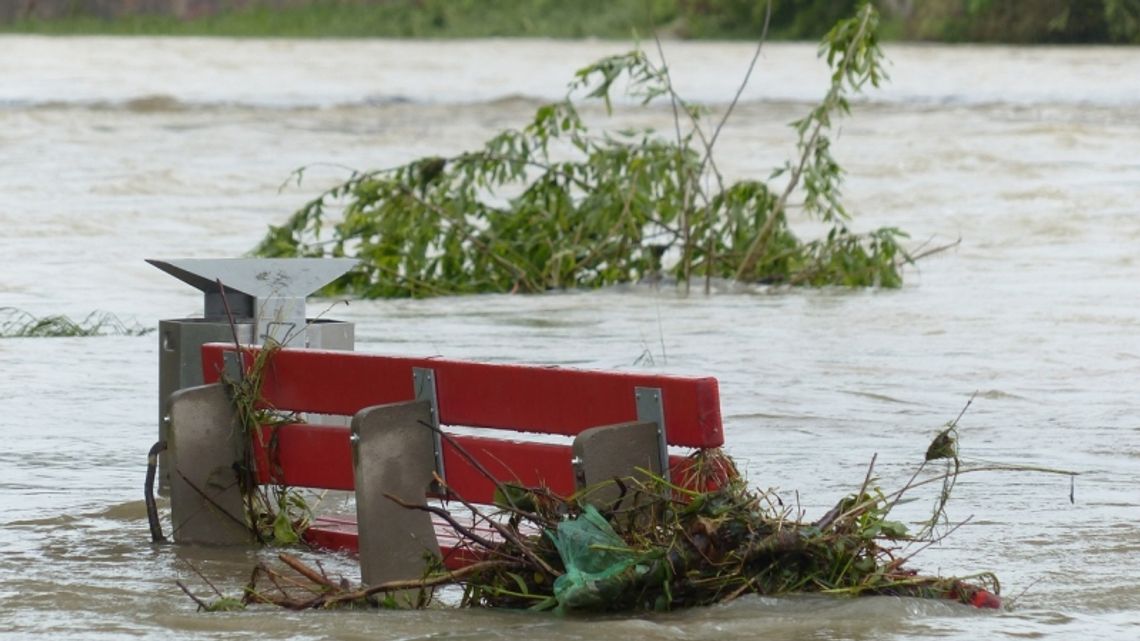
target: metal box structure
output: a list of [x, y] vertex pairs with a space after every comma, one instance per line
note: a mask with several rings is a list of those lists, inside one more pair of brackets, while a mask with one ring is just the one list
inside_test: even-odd
[[[159, 440], [165, 441], [168, 435], [165, 414], [166, 400], [177, 390], [203, 384], [201, 346], [210, 342], [240, 342], [244, 344], [263, 344], [269, 339], [286, 346], [352, 351], [354, 344], [354, 326], [351, 322], [306, 317], [306, 297], [349, 270], [357, 261], [350, 259], [301, 259], [217, 259], [147, 260], [153, 265], [204, 293], [204, 317], [159, 320]], [[160, 455], [159, 466], [160, 487], [168, 487], [168, 471], [164, 455]]]

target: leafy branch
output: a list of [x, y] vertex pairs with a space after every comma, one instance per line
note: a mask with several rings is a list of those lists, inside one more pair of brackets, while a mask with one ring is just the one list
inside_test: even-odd
[[[727, 181], [716, 164], [713, 150], [757, 62], [762, 41], [731, 104], [719, 120], [707, 126], [702, 107], [687, 102], [674, 88], [659, 41], [657, 62], [640, 49], [600, 60], [576, 72], [565, 99], [541, 106], [526, 126], [501, 132], [478, 149], [449, 157], [425, 157], [398, 167], [352, 174], [349, 179], [306, 204], [282, 225], [272, 227], [253, 253], [264, 256], [354, 256], [362, 265], [332, 285], [331, 292], [370, 297], [425, 296], [489, 292], [538, 292], [559, 288], [595, 288], [621, 283], [672, 278], [687, 288], [693, 278], [718, 279], [797, 286], [901, 286], [901, 265], [912, 260], [898, 243], [906, 235], [891, 226], [862, 234], [848, 231], [849, 214], [840, 201], [841, 167], [831, 154], [827, 133], [836, 117], [850, 112], [850, 96], [884, 79], [875, 32], [878, 16], [868, 3], [855, 17], [838, 23], [820, 47], [832, 71], [830, 86], [822, 101], [797, 123], [797, 158], [773, 176], [787, 173], [787, 183], [777, 191], [761, 180]], [[592, 132], [578, 111], [584, 103], [599, 102], [609, 114], [617, 87], [621, 85], [643, 108], [660, 99], [669, 99], [674, 115], [674, 138], [663, 138], [652, 131]], [[823, 238], [803, 242], [789, 229], [786, 212], [794, 195], [802, 193], [804, 209], [832, 227]]]
[[790, 162], [776, 174], [789, 172], [789, 179], [766, 222], [749, 247], [736, 273], [737, 279], [747, 279], [763, 256], [778, 221], [783, 222], [789, 198], [803, 179], [805, 184], [805, 209], [827, 222], [847, 220], [849, 216], [839, 199], [842, 170], [830, 153], [830, 141], [824, 132], [831, 127], [833, 116], [850, 114], [849, 93], [859, 93], [868, 82], [875, 88], [886, 77], [881, 68], [882, 55], [875, 36], [878, 17], [872, 5], [867, 2], [855, 18], [841, 21], [828, 33], [821, 48], [821, 55], [825, 53], [832, 70], [830, 87], [823, 100], [805, 117], [792, 123], [798, 134], [799, 160], [794, 166]]

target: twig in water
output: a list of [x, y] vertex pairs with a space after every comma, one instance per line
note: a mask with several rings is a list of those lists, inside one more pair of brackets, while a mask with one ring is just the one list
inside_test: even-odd
[[[516, 545], [524, 556], [552, 576], [557, 577], [563, 574], [552, 567], [544, 560], [536, 554], [505, 526], [493, 519], [489, 518], [472, 504], [457, 494], [450, 491], [447, 492], [474, 514], [482, 518], [505, 539]], [[447, 488], [445, 481], [437, 474], [433, 474], [437, 483], [442, 487]]]
[[931, 546], [942, 541], [958, 529], [972, 520], [974, 516], [970, 516], [964, 520], [955, 524], [939, 536], [933, 538], [927, 541], [917, 549], [910, 553], [900, 559], [896, 559], [898, 565], [904, 565], [919, 553]]
[[709, 144], [709, 152], [716, 142], [721, 132], [739, 101], [744, 90], [748, 84], [768, 35], [773, 1], [769, 0], [766, 4], [765, 18], [760, 37], [746, 73], [726, 111], [722, 116], [714, 131]]
[[241, 350], [241, 345], [234, 316], [229, 305], [225, 286], [219, 277], [216, 281], [223, 306], [232, 335], [234, 343], [239, 359], [239, 381], [244, 375], [244, 368], [241, 362], [244, 356]]
[[217, 596], [224, 599], [224, 595], [192, 562], [186, 561], [187, 566], [212, 589]]
[[520, 569], [527, 566], [516, 562], [498, 560], [477, 562], [454, 571], [418, 580], [404, 580], [390, 581], [353, 592], [347, 593], [330, 598], [325, 603], [331, 604], [362, 599], [384, 592], [433, 587], [458, 582], [470, 576], [494, 569]]
[[[437, 434], [445, 441], [483, 476], [492, 483], [508, 505], [503, 507], [526, 518], [537, 521], [541, 519], [538, 515], [519, 508], [512, 498], [512, 494], [504, 484], [493, 474], [475, 457], [469, 452], [448, 433], [436, 426], [424, 421], [419, 421], [420, 424]], [[445, 484], [441, 486], [446, 488]]]
[[297, 187], [301, 186], [303, 178], [304, 172], [313, 167], [329, 167], [338, 169], [347, 170], [354, 177], [365, 173], [344, 164], [329, 162], [315, 162], [304, 165], [293, 170], [279, 186], [277, 191], [279, 195], [295, 180]]
[[959, 246], [963, 239], [960, 237], [952, 243], [933, 247], [924, 251], [920, 251], [925, 244], [919, 247], [916, 251], [918, 253], [911, 253], [908, 255], [910, 262], [914, 263], [922, 259], [948, 250]]
[[961, 419], [972, 404], [978, 393], [976, 390], [970, 397], [967, 401], [963, 407], [960, 412], [950, 424], [950, 427], [956, 427]]
[[877, 453], [874, 453], [868, 468], [863, 482], [859, 491], [859, 497], [865, 494], [873, 476], [873, 472], [877, 457]]
[[1007, 599], [1003, 599], [1003, 606], [1005, 609], [1009, 609], [1013, 607], [1015, 603], [1019, 601], [1030, 589], [1034, 587], [1044, 579], [1040, 577], [1034, 580], [1015, 596]]
[[277, 556], [281, 561], [311, 581], [327, 589], [336, 589], [335, 584], [322, 574], [314, 571], [294, 556], [285, 553], [281, 553]]
[[449, 525], [462, 535], [474, 542], [488, 549], [494, 549], [495, 543], [480, 536], [461, 524], [452, 516], [448, 510], [430, 505], [424, 505], [409, 503], [390, 493], [385, 493], [384, 496], [401, 507], [421, 511], [425, 511], [440, 517], [447, 521]]
[[[860, 510], [853, 507], [844, 512], [845, 501], [841, 501], [826, 513], [812, 525], [822, 530], [828, 528], [834, 523]], [[878, 500], [864, 499], [866, 492], [871, 480], [875, 463], [877, 457], [877, 453], [873, 455], [864, 479], [859, 491], [856, 496], [856, 507], [861, 506], [866, 507], [874, 504]]]
[[175, 583], [183, 592], [197, 604], [199, 611], [205, 610], [209, 610], [209, 605], [193, 594], [180, 580], [176, 580]]

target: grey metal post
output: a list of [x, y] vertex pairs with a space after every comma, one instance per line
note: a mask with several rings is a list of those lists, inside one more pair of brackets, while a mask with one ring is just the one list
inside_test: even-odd
[[251, 543], [254, 538], [248, 526], [236, 467], [242, 461], [243, 445], [239, 421], [225, 385], [215, 384], [179, 390], [170, 396], [166, 409], [170, 418], [168, 448], [172, 470], [170, 491], [174, 541], [181, 543], [224, 545]]
[[572, 444], [573, 457], [572, 462], [578, 489], [591, 488], [589, 494], [583, 497], [585, 501], [604, 510], [618, 508], [616, 504], [623, 496], [617, 484], [600, 485], [608, 481], [638, 477], [639, 468], [660, 476], [663, 468], [660, 462], [657, 444], [658, 440], [656, 424], [649, 422], [631, 422], [587, 429], [576, 436]]
[[[426, 399], [365, 408], [356, 414], [351, 422], [360, 565], [363, 583], [373, 585], [393, 580], [412, 580], [422, 577], [428, 565], [425, 556], [439, 558], [440, 551], [432, 522], [427, 512], [403, 508], [390, 497], [395, 497], [407, 504], [424, 506], [435, 468], [435, 437], [430, 427], [432, 418], [432, 401]], [[391, 595], [402, 605], [413, 605], [419, 591], [407, 590]]]
[[616, 484], [607, 486], [598, 484], [615, 479], [636, 478], [640, 468], [669, 481], [669, 464], [662, 394], [661, 389], [637, 387], [634, 392], [638, 421], [587, 429], [575, 437], [572, 446], [573, 456], [572, 463], [578, 490], [597, 485], [584, 499], [602, 509], [614, 509], [630, 505], [615, 505], [623, 497]]

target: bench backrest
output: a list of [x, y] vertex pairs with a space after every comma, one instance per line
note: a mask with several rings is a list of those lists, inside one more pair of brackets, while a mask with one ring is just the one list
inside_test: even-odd
[[[262, 371], [262, 401], [277, 410], [351, 416], [365, 407], [415, 400], [413, 369], [432, 370], [439, 424], [506, 430], [502, 438], [456, 434], [443, 443], [443, 467], [448, 485], [473, 502], [490, 503], [496, 486], [467, 457], [471, 457], [498, 479], [530, 486], [543, 485], [560, 494], [570, 494], [576, 489], [569, 445], [515, 441], [519, 432], [575, 436], [590, 428], [638, 420], [637, 389], [659, 389], [667, 444], [700, 449], [720, 447], [724, 441], [716, 379], [434, 359], [387, 356], [355, 352], [281, 348]], [[254, 442], [261, 481], [295, 486], [353, 490], [354, 482], [349, 427], [295, 424], [264, 431], [262, 442]], [[233, 344], [208, 344], [201, 348], [205, 383], [217, 382], [237, 352]], [[272, 462], [266, 444], [274, 441]], [[459, 453], [451, 440], [467, 453]], [[252, 359], [247, 352], [245, 367]]]

